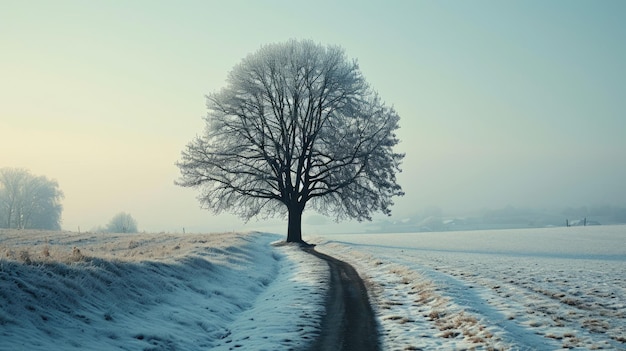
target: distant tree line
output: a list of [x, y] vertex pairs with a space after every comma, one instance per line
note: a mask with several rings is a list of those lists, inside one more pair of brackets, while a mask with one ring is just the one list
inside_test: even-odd
[[593, 218], [597, 219], [599, 218], [608, 223], [626, 223], [626, 207], [606, 205], [599, 205], [595, 206], [568, 207], [562, 211], [563, 215], [569, 218], [581, 219], [584, 218]]
[[368, 232], [379, 233], [422, 232], [499, 229], [556, 227], [565, 226], [606, 225], [626, 224], [626, 207], [613, 205], [594, 205], [586, 206], [548, 209], [510, 206], [494, 209], [483, 209], [478, 212], [455, 216], [451, 215], [446, 215], [442, 209], [434, 207], [425, 209], [421, 212], [408, 215], [400, 220], [378, 220], [364, 231]]
[[0, 173], [0, 228], [31, 229], [60, 230], [61, 226], [61, 215], [63, 207], [60, 202], [64, 195], [59, 188], [58, 183], [43, 176], [32, 175], [28, 170], [13, 168], [1, 168]]

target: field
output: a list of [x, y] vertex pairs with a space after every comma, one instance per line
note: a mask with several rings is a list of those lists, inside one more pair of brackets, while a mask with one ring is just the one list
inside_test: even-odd
[[370, 283], [382, 328], [385, 350], [404, 350], [504, 349], [508, 350], [605, 349], [626, 350], [626, 226], [595, 226], [588, 227], [403, 234], [379, 234], [327, 236], [320, 240], [319, 249], [353, 264]]
[[[92, 234], [88, 233], [0, 231], [0, 350], [49, 350], [51, 346], [65, 350], [295, 350], [304, 349], [319, 332], [329, 277], [327, 264], [291, 245], [276, 245], [284, 236], [260, 233], [194, 234]], [[626, 342], [626, 226], [597, 226], [591, 227], [401, 234], [328, 235], [309, 238], [319, 251], [351, 263], [365, 280], [378, 321], [384, 350], [547, 350], [569, 349], [590, 350], [625, 350]]]

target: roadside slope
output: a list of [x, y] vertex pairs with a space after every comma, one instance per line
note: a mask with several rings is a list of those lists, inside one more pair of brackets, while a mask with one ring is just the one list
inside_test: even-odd
[[98, 350], [125, 349], [158, 351], [212, 349], [285, 350], [307, 348], [319, 333], [329, 276], [327, 264], [295, 247], [276, 247], [269, 245], [281, 236], [261, 233], [192, 234], [109, 234], [0, 230], [0, 351], [27, 350], [47, 351], [52, 347], [67, 350]]

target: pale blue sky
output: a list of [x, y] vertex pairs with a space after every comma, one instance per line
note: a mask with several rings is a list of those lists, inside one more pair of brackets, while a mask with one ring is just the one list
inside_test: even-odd
[[[400, 181], [408, 195], [396, 201], [395, 214], [399, 218], [433, 205], [451, 214], [487, 207], [518, 206], [544, 207], [607, 204], [626, 206], [626, 1], [367, 1], [6, 1], [0, 3], [0, 167], [22, 167], [57, 180], [65, 193], [63, 227], [72, 230], [104, 224], [118, 211], [129, 211], [139, 222], [140, 229], [152, 231], [196, 230], [211, 231], [265, 228], [265, 222], [242, 223], [233, 216], [218, 216], [198, 209], [195, 191], [172, 185], [179, 172], [174, 165], [186, 143], [203, 130], [204, 94], [220, 89], [230, 68], [264, 44], [299, 37], [344, 47], [348, 56], [357, 59], [367, 80], [401, 116], [400, 151], [407, 153]], [[273, 220], [280, 230], [287, 224]]]

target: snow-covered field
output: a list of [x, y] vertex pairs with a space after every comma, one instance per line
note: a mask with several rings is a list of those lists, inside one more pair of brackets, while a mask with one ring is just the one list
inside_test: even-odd
[[0, 350], [229, 350], [234, 349], [257, 350], [277, 350], [300, 349], [318, 334], [329, 274], [327, 264], [293, 246], [271, 246], [273, 242], [284, 238], [276, 235], [255, 233], [245, 234], [175, 235], [141, 234], [85, 234], [50, 232], [0, 231]]
[[351, 263], [368, 282], [382, 331], [384, 350], [459, 350], [463, 349], [532, 350], [576, 349], [581, 350], [626, 350], [626, 225], [560, 228], [403, 234], [329, 235], [316, 240], [318, 250]]
[[[271, 245], [285, 237], [271, 234], [94, 234], [0, 231], [0, 350], [303, 350], [319, 331], [329, 274], [327, 264], [291, 245]], [[328, 235], [312, 239], [317, 250], [351, 263], [366, 280], [381, 329], [384, 350], [525, 350], [594, 349], [626, 350], [626, 226], [599, 226], [593, 227], [403, 234]]]

